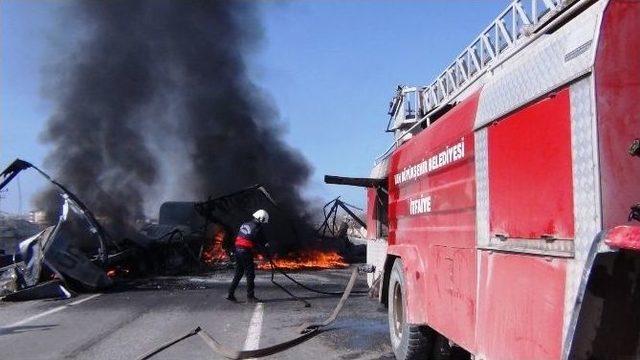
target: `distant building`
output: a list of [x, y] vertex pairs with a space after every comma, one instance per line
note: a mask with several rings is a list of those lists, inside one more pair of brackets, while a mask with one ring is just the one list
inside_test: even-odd
[[3, 216], [0, 220], [0, 249], [4, 250], [8, 253], [13, 253], [18, 243], [23, 240], [28, 238], [44, 229], [47, 225], [30, 222], [19, 216]]
[[30, 211], [28, 220], [32, 223], [42, 225], [46, 225], [47, 221], [46, 212], [42, 210], [36, 210], [34, 211]]

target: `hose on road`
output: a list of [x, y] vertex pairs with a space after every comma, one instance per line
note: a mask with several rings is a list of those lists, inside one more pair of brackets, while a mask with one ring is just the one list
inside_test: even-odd
[[[293, 298], [304, 303], [306, 307], [311, 307], [309, 303], [303, 299], [295, 295], [286, 289], [281, 285], [275, 281], [275, 272], [279, 273], [288, 279], [296, 285], [308, 291], [320, 294], [332, 296], [341, 296], [345, 292], [336, 292], [326, 291], [315, 289], [303, 284], [295, 279], [275, 264], [271, 255], [267, 250], [264, 253], [270, 264], [271, 270], [271, 282], [278, 287], [288, 294]], [[367, 294], [369, 291], [352, 291], [353, 294]]]
[[354, 267], [349, 280], [340, 300], [338, 302], [330, 315], [324, 321], [317, 323], [308, 323], [301, 326], [299, 335], [289, 340], [264, 348], [252, 350], [238, 350], [224, 345], [216, 340], [201, 327], [197, 327], [185, 334], [162, 345], [138, 358], [140, 360], [144, 360], [149, 359], [166, 349], [192, 336], [197, 335], [207, 344], [212, 351], [229, 359], [242, 359], [257, 358], [272, 355], [281, 352], [299, 344], [309, 339], [322, 332], [323, 329], [334, 322], [347, 300], [355, 284], [358, 273], [357, 267]]
[[276, 269], [287, 277], [291, 279], [293, 281], [297, 283], [296, 281], [292, 279], [275, 265], [272, 260], [269, 256], [269, 260], [271, 267], [271, 277], [270, 279], [272, 283], [286, 293], [291, 297], [303, 303], [305, 307], [310, 307], [311, 305], [309, 302], [304, 299], [297, 296], [288, 290], [277, 282], [275, 280]]

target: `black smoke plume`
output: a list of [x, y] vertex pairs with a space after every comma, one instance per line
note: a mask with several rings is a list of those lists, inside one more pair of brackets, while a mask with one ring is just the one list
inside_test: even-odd
[[[283, 142], [275, 109], [265, 100], [261, 91], [250, 80], [247, 73], [247, 57], [261, 41], [262, 31], [255, 3], [218, 1], [115, 0], [111, 1], [83, 1], [72, 4], [66, 15], [81, 23], [81, 34], [73, 49], [60, 59], [59, 71], [53, 74], [55, 110], [42, 137], [54, 147], [47, 160], [59, 180], [77, 193], [98, 216], [110, 219], [106, 226], [121, 237], [134, 219], [143, 217], [145, 203], [165, 176], [173, 176], [182, 193], [194, 200], [206, 198], [208, 194], [223, 194], [258, 183], [264, 184], [287, 212], [299, 222], [306, 221], [307, 205], [300, 193], [310, 174], [310, 168], [302, 157]], [[177, 166], [165, 167], [163, 152], [170, 149], [179, 160]]]

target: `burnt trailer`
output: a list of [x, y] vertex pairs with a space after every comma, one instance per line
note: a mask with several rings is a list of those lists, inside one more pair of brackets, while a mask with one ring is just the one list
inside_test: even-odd
[[[158, 223], [143, 225], [137, 235], [130, 240], [145, 251], [146, 257], [140, 265], [152, 272], [176, 273], [188, 271], [199, 271], [215, 265], [227, 266], [233, 259], [233, 240], [238, 227], [249, 218], [256, 209], [263, 208], [276, 212], [277, 205], [263, 185], [254, 185], [231, 193], [217, 196], [209, 196], [207, 200], [199, 202], [187, 201], [169, 201], [162, 204], [159, 211]], [[282, 216], [275, 216], [275, 221], [282, 221]]]

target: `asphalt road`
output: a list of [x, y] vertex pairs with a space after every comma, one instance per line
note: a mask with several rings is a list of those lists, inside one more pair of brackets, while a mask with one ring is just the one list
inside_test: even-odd
[[[293, 300], [269, 281], [270, 273], [258, 271], [255, 294], [265, 301], [261, 304], [245, 303], [244, 280], [237, 292], [239, 303], [232, 303], [222, 298], [232, 275], [228, 269], [200, 276], [164, 277], [134, 282], [102, 294], [86, 294], [67, 300], [37, 300], [18, 303], [0, 303], [0, 359], [134, 359], [157, 346], [194, 328], [199, 325], [222, 344], [240, 349], [268, 346], [296, 336], [295, 329], [304, 322], [324, 319], [337, 303], [338, 298], [310, 293], [293, 285], [280, 276], [277, 280], [295, 293], [311, 302], [312, 306], [308, 308]], [[293, 348], [264, 359], [322, 359], [393, 359], [387, 332], [386, 312], [373, 300], [363, 295], [354, 295], [348, 301], [335, 323], [325, 332]], [[308, 271], [294, 274], [295, 278], [307, 285], [330, 291], [341, 291], [348, 279], [350, 270]], [[214, 355], [197, 335], [157, 355], [154, 359], [223, 359]], [[366, 289], [365, 277], [361, 275], [355, 289]]]

